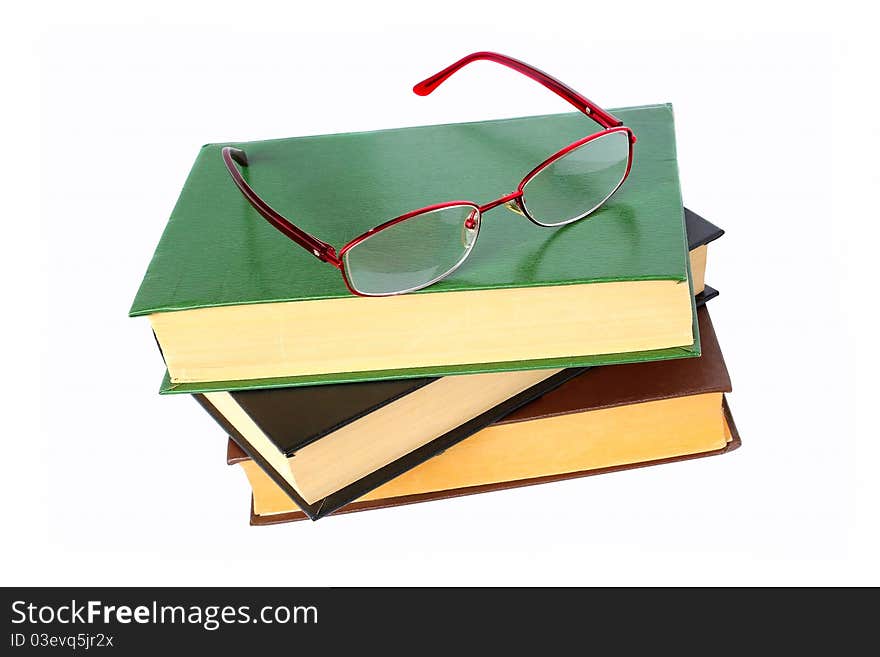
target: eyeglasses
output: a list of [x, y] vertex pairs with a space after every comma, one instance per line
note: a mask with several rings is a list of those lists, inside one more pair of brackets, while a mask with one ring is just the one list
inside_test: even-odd
[[447, 277], [459, 268], [471, 253], [478, 237], [483, 213], [502, 205], [542, 227], [558, 227], [583, 219], [597, 210], [620, 188], [631, 171], [635, 134], [618, 119], [563, 83], [524, 62], [493, 52], [478, 52], [469, 55], [414, 86], [413, 92], [425, 97], [457, 71], [471, 62], [485, 59], [509, 67], [536, 81], [566, 100], [601, 126], [602, 130], [581, 139], [556, 152], [525, 175], [515, 191], [485, 204], [459, 200], [423, 207], [382, 223], [350, 241], [339, 250], [299, 228], [272, 208], [249, 185], [236, 165], [249, 166], [244, 150], [224, 146], [221, 156], [234, 182], [256, 211], [282, 233], [321, 260], [339, 268], [348, 289], [358, 296], [392, 296], [422, 289]]

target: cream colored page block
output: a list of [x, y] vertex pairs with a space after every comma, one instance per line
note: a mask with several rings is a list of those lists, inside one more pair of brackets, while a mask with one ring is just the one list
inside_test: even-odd
[[277, 472], [293, 487], [297, 488], [287, 456], [277, 448], [252, 419], [238, 404], [228, 392], [211, 392], [203, 394], [205, 398], [236, 428]]
[[[730, 437], [721, 412], [721, 392], [701, 395], [669, 399], [524, 422], [494, 425], [479, 432], [439, 455], [365, 495], [360, 500], [379, 499], [564, 473], [568, 473], [711, 451], [725, 446]], [[254, 491], [254, 510], [259, 516], [298, 510], [293, 503], [255, 463], [249, 461], [241, 463]]]
[[708, 245], [703, 245], [690, 251], [690, 258], [691, 274], [693, 282], [693, 288], [694, 294], [699, 294], [705, 289], [705, 276], [707, 261], [707, 253]]
[[154, 314], [149, 317], [163, 351], [172, 381], [183, 382], [232, 380], [356, 371], [365, 371], [627, 352], [693, 344], [691, 302], [687, 284], [673, 281], [637, 281], [564, 286], [407, 295], [382, 298], [350, 298], [209, 308]]
[[521, 372], [482, 374], [441, 378], [370, 414], [299, 450], [290, 461], [299, 492], [307, 502], [312, 503], [354, 482], [420, 447], [560, 371], [556, 370], [534, 370]]

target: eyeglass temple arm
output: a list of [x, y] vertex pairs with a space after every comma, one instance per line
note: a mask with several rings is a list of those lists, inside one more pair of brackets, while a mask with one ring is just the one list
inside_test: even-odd
[[248, 161], [246, 154], [243, 150], [231, 147], [223, 147], [222, 152], [222, 157], [231, 177], [244, 196], [259, 214], [263, 216], [269, 223], [293, 241], [310, 252], [320, 260], [329, 263], [339, 268], [340, 262], [334, 247], [300, 229], [268, 205], [253, 189], [244, 179], [236, 164], [247, 167]]
[[538, 82], [564, 99], [604, 127], [609, 128], [622, 125], [623, 122], [565, 84], [540, 70], [521, 61], [498, 53], [482, 51], [469, 54], [443, 70], [415, 85], [412, 90], [418, 95], [426, 96], [433, 92], [436, 88], [457, 71], [472, 62], [482, 60], [492, 61], [515, 70]]

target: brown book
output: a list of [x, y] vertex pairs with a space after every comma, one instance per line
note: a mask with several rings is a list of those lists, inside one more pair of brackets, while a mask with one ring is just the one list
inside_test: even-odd
[[[428, 461], [341, 508], [337, 513], [374, 509], [542, 483], [728, 452], [741, 445], [739, 436], [723, 394], [731, 390], [730, 380], [707, 309], [698, 311], [703, 354], [701, 358], [593, 368]], [[251, 524], [263, 525], [307, 518], [266, 474], [230, 440], [227, 457], [228, 463], [238, 463], [245, 470], [253, 489]]]
[[[547, 483], [656, 465], [722, 454], [736, 449], [742, 444], [725, 399], [723, 406], [725, 417], [725, 429], [728, 433], [727, 444], [718, 450], [678, 456], [567, 473], [552, 474], [533, 478], [498, 482], [459, 488], [353, 502], [338, 510], [336, 514], [373, 510], [502, 490]], [[250, 525], [257, 526], [278, 524], [308, 519], [306, 515], [298, 510], [266, 515], [255, 514], [253, 496], [251, 500]], [[230, 452], [233, 459], [241, 452], [234, 446], [234, 442], [230, 441]]]

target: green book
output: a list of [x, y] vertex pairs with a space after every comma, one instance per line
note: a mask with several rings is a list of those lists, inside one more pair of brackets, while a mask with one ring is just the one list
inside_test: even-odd
[[[351, 295], [337, 269], [320, 261], [278, 232], [255, 212], [232, 182], [220, 156], [223, 144], [206, 144], [200, 151], [131, 308], [131, 316], [148, 315], [169, 368], [162, 392], [195, 392], [531, 369], [548, 369], [697, 356], [699, 345], [692, 299], [671, 105], [654, 105], [613, 111], [637, 136], [632, 172], [623, 187], [591, 217], [561, 228], [542, 228], [501, 206], [485, 213], [475, 248], [465, 264], [450, 277], [424, 290], [394, 297], [367, 298]], [[275, 209], [304, 229], [337, 248], [377, 224], [423, 206], [460, 199], [482, 204], [511, 192], [527, 172], [557, 150], [597, 130], [597, 126], [580, 112], [554, 115], [232, 144], [246, 150], [251, 165], [243, 171], [249, 182]]]

